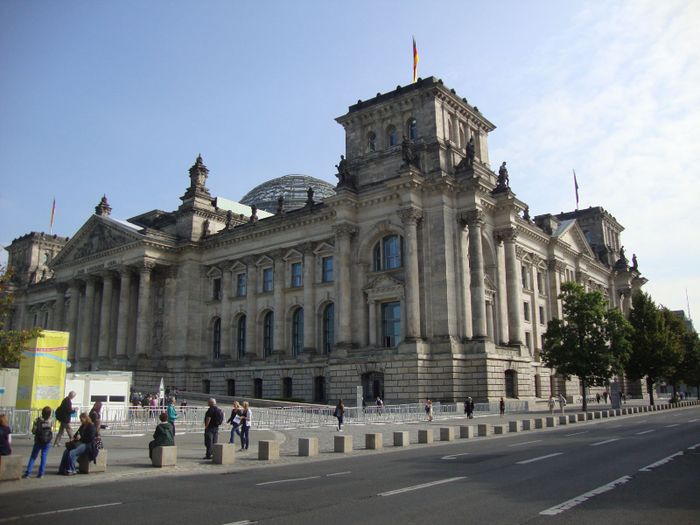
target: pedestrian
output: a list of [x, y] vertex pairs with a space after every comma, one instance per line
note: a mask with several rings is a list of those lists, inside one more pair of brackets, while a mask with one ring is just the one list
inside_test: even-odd
[[380, 396], [377, 396], [376, 400], [376, 404], [378, 412], [379, 413], [381, 414], [383, 410], [382, 410], [384, 405], [383, 401]]
[[337, 419], [338, 423], [338, 431], [342, 433], [342, 427], [344, 419], [344, 412], [345, 408], [344, 407], [343, 400], [340, 398], [335, 408], [334, 415]]
[[468, 412], [469, 404], [469, 400], [467, 397], [464, 402], [464, 414], [467, 414]]
[[597, 404], [600, 404], [601, 398], [601, 397], [600, 393], [596, 393], [596, 400]]
[[69, 439], [71, 439], [73, 432], [70, 426], [71, 417], [75, 414], [72, 405], [72, 401], [76, 396], [76, 392], [70, 391], [67, 397], [63, 399], [63, 400], [55, 412], [55, 416], [60, 425], [53, 446], [57, 446], [63, 433], [66, 432]]
[[9, 425], [7, 415], [3, 413], [0, 416], [0, 456], [7, 456], [11, 455], [12, 451], [11, 444], [11, 437], [12, 431]]
[[563, 414], [565, 413], [565, 407], [567, 403], [566, 399], [561, 392], [558, 396], [558, 401], [562, 415]]
[[216, 405], [216, 401], [213, 397], [208, 399], [208, 404], [209, 408], [205, 414], [204, 423], [204, 437], [206, 452], [204, 459], [211, 459], [212, 457], [213, 444], [218, 443], [218, 434], [219, 426], [223, 423], [224, 417], [223, 413], [220, 408]]
[[548, 401], [548, 406], [550, 414], [554, 414], [553, 413], [555, 406], [555, 400], [553, 396], [550, 396], [549, 400]]
[[177, 411], [175, 407], [176, 399], [175, 397], [171, 397], [168, 404], [167, 409], [167, 420], [172, 427], [173, 437], [175, 434], [175, 422], [178, 417]]
[[150, 417], [152, 418], [156, 418], [158, 413], [158, 399], [156, 395], [154, 394], [153, 393], [150, 399]]
[[96, 432], [95, 426], [92, 422], [87, 413], [83, 412], [79, 417], [81, 425], [71, 441], [66, 443], [66, 449], [63, 454], [59, 468], [59, 474], [68, 475], [72, 475], [76, 474], [76, 469], [75, 460], [84, 454], [92, 461], [97, 457], [98, 450], [95, 446]]
[[168, 420], [168, 415], [166, 412], [162, 412], [159, 416], [160, 423], [157, 425], [153, 435], [153, 440], [149, 442], [149, 458], [152, 458], [152, 452], [154, 448], [165, 446], [175, 446], [174, 435], [174, 428]]
[[89, 413], [89, 416], [94, 425], [95, 425], [97, 434], [99, 435], [101, 426], [101, 417], [102, 401], [96, 401], [93, 406]]
[[433, 407], [432, 402], [430, 399], [426, 401], [425, 410], [428, 422], [432, 422], [433, 420]]
[[235, 444], [235, 434], [238, 434], [242, 442], [241, 434], [239, 428], [241, 421], [241, 408], [238, 402], [234, 401], [232, 410], [229, 418], [226, 422], [232, 425], [231, 429], [230, 434], [229, 444]]
[[367, 403], [363, 396], [362, 401], [362, 406], [363, 414], [366, 413]]
[[474, 404], [473, 400], [471, 397], [467, 397], [467, 415], [468, 419], [472, 419], [473, 418]]
[[503, 416], [505, 412], [505, 405], [504, 398], [502, 397], [500, 398], [499, 407], [499, 412], [500, 416]]
[[608, 399], [609, 395], [607, 391], [607, 390], [603, 392], [603, 397], [605, 405], [606, 404], [608, 403]]
[[38, 475], [37, 478], [42, 478], [45, 473], [48, 452], [51, 447], [52, 437], [53, 438], [51, 416], [52, 410], [50, 406], [46, 406], [42, 409], [41, 416], [34, 421], [32, 428], [32, 433], [34, 437], [34, 442], [31, 454], [23, 478], [28, 478], [32, 473], [37, 456], [41, 451], [41, 457]]
[[249, 446], [249, 442], [250, 438], [249, 436], [250, 428], [252, 424], [252, 410], [250, 409], [248, 401], [244, 401], [241, 410], [241, 421], [240, 425], [241, 435], [241, 450], [247, 450]]

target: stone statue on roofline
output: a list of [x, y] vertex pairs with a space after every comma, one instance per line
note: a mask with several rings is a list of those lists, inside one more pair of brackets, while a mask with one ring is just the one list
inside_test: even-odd
[[638, 262], [636, 254], [633, 254], [632, 259], [632, 270], [637, 271], [638, 271]]
[[412, 166], [420, 170], [419, 161], [419, 156], [414, 150], [412, 142], [404, 135], [402, 142], [402, 156], [403, 162], [402, 167], [407, 167]]
[[345, 159], [344, 155], [341, 155], [339, 163], [335, 167], [337, 168], [337, 172], [336, 176], [338, 179], [337, 188], [346, 187], [355, 189], [355, 178], [350, 172], [347, 159]]
[[466, 169], [467, 170], [473, 170], [474, 163], [475, 157], [475, 147], [473, 137], [471, 137], [466, 146], [465, 156], [459, 163], [456, 168], [458, 171]]
[[507, 191], [510, 189], [509, 184], [509, 175], [508, 170], [506, 166], [506, 160], [501, 165], [498, 172], [497, 180], [497, 184], [493, 191], [494, 193]]

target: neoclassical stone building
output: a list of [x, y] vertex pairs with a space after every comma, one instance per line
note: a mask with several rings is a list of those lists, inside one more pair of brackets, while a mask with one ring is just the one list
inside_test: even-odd
[[[317, 180], [303, 202], [290, 207], [281, 198], [272, 213], [212, 196], [206, 186], [208, 171], [200, 156], [189, 170], [190, 184], [175, 211], [154, 210], [124, 221], [113, 219], [106, 197], [71, 239], [34, 233], [18, 238], [7, 248], [16, 274], [17, 297], [12, 322], [16, 327], [37, 325], [71, 332], [70, 355], [74, 370], [123, 369], [133, 370], [136, 386], [152, 390], [163, 375], [169, 385], [221, 394], [316, 401], [355, 397], [355, 387], [362, 384], [368, 399], [381, 394], [389, 403], [429, 398], [445, 400], [549, 397], [552, 392], [578, 393], [576, 384], [559, 381], [554, 372], [543, 367], [538, 356], [547, 320], [562, 314], [558, 295], [562, 281], [573, 280], [604, 293], [612, 304], [628, 311], [631, 292], [645, 283], [634, 263], [630, 268], [620, 244], [621, 225], [601, 207], [530, 219], [527, 207], [511, 189], [505, 162], [496, 174], [490, 167], [487, 136], [495, 127], [476, 108], [432, 77], [353, 105], [337, 121], [346, 129], [346, 156], [339, 163], [336, 193]], [[269, 208], [270, 187], [260, 192]]]

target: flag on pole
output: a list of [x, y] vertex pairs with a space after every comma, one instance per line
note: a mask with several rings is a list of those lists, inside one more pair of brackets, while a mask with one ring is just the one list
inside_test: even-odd
[[51, 213], [50, 224], [50, 232], [52, 235], [53, 223], [54, 225], [55, 211], [56, 201], [54, 196], [53, 200]]
[[415, 37], [413, 37], [413, 83], [417, 83], [417, 69], [419, 58], [419, 57], [415, 40]]
[[161, 377], [159, 388], [159, 399], [163, 400], [165, 396], [165, 392], [164, 379]]
[[577, 181], [575, 170], [573, 170], [574, 183], [575, 187], [576, 207], [577, 210], [579, 206], [579, 187]]

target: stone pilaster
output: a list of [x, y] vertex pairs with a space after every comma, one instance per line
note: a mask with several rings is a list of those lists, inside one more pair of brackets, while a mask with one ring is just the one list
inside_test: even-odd
[[139, 283], [137, 313], [136, 334], [136, 358], [145, 357], [149, 354], [152, 319], [150, 302], [151, 296], [151, 277], [152, 271], [155, 266], [154, 262], [145, 260], [139, 270]]
[[280, 249], [273, 254], [274, 258], [274, 290], [273, 294], [274, 310], [273, 354], [283, 355], [288, 353], [285, 344], [285, 320], [286, 318], [285, 311], [284, 290], [287, 285], [285, 278], [285, 262], [282, 258], [284, 253]]
[[80, 282], [76, 280], [69, 281], [69, 295], [70, 299], [68, 311], [67, 327], [66, 328], [70, 334], [69, 339], [69, 349], [68, 358], [77, 361], [77, 348], [79, 348], [79, 340], [77, 328], [78, 326], [78, 310], [80, 302]]
[[463, 331], [465, 339], [471, 339], [473, 335], [471, 302], [470, 281], [470, 269], [468, 249], [468, 233], [464, 223], [460, 223], [459, 235], [460, 243], [460, 262], [459, 273], [460, 277], [463, 315]]
[[496, 264], [497, 268], [496, 277], [496, 284], [497, 290], [495, 299], [496, 303], [495, 307], [496, 315], [496, 333], [493, 341], [505, 346], [509, 341], [508, 332], [508, 317], [507, 294], [505, 257], [503, 244], [498, 236], [495, 236], [496, 246]]
[[58, 283], [56, 286], [56, 296], [54, 306], [54, 313], [52, 326], [54, 330], [63, 331], [65, 327], [65, 301], [66, 283]]
[[315, 292], [315, 256], [313, 252], [314, 245], [310, 243], [304, 246], [304, 259], [303, 263], [304, 269], [303, 280], [304, 294], [303, 292], [304, 310], [304, 331], [303, 352], [311, 354], [316, 352], [316, 337]]
[[522, 324], [523, 316], [521, 274], [518, 268], [518, 262], [516, 254], [516, 247], [517, 231], [513, 228], [502, 229], [497, 233], [504, 243], [506, 274], [509, 336], [509, 344], [514, 345], [522, 345]]
[[553, 316], [561, 320], [563, 314], [561, 301], [558, 297], [561, 290], [561, 274], [564, 270], [565, 266], [561, 261], [551, 260], [547, 262], [548, 270], [548, 276], [550, 291], [549, 295], [550, 305], [550, 310]]
[[473, 338], [479, 340], [487, 339], [487, 332], [485, 302], [484, 265], [482, 242], [482, 228], [484, 223], [483, 212], [480, 210], [474, 210], [464, 214], [464, 220], [468, 226], [469, 236], [469, 252], [470, 282], [472, 317], [472, 326]]
[[257, 344], [258, 340], [257, 325], [257, 292], [258, 270], [252, 257], [245, 260], [247, 266], [246, 287], [246, 356], [253, 357], [257, 357]]
[[118, 360], [125, 360], [127, 356], [128, 330], [130, 315], [130, 310], [131, 272], [129, 268], [124, 267], [119, 270], [120, 278], [120, 289], [118, 310], [117, 323], [117, 327], [116, 356]]
[[404, 226], [404, 235], [405, 243], [404, 247], [405, 267], [406, 324], [405, 340], [414, 341], [421, 338], [420, 293], [418, 253], [417, 228], [418, 223], [422, 218], [420, 210], [410, 207], [399, 210], [399, 216]]
[[335, 286], [336, 304], [335, 312], [337, 331], [336, 347], [340, 349], [349, 349], [352, 345], [351, 321], [352, 317], [351, 304], [351, 291], [350, 258], [351, 240], [356, 231], [355, 227], [348, 223], [342, 223], [334, 226], [334, 232], [336, 237], [334, 263], [337, 263], [337, 270]]
[[223, 357], [232, 355], [231, 342], [231, 310], [232, 288], [232, 276], [230, 264], [224, 264], [222, 267], [222, 287], [221, 310], [221, 356]]
[[81, 309], [81, 322], [82, 324], [80, 337], [79, 356], [82, 368], [87, 369], [87, 363], [91, 357], [91, 344], [93, 329], [93, 320], [96, 279], [94, 276], [87, 276], [85, 288], [85, 299]]
[[113, 286], [114, 277], [110, 271], [102, 275], [103, 283], [102, 302], [101, 300], [100, 317], [98, 348], [98, 357], [100, 361], [106, 360], [109, 356], [111, 317], [111, 313]]

